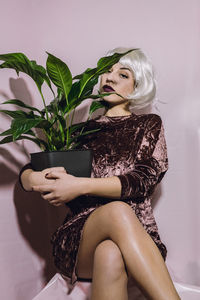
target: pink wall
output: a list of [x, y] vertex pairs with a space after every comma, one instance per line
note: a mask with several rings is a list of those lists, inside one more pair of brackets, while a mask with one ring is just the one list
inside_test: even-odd
[[[200, 105], [199, 92], [200, 68], [199, 64], [200, 42], [199, 38], [200, 18], [200, 2], [196, 0], [140, 1], [128, 0], [121, 1], [107, 0], [96, 1], [90, 0], [80, 1], [60, 0], [56, 1], [22, 0], [5, 0], [0, 3], [1, 15], [0, 21], [1, 29], [1, 40], [0, 53], [23, 51], [32, 59], [36, 59], [40, 64], [45, 64], [46, 56], [45, 51], [51, 52], [66, 61], [74, 74], [82, 71], [89, 66], [94, 66], [98, 58], [104, 54], [107, 50], [117, 46], [127, 46], [140, 47], [151, 57], [156, 69], [158, 85], [158, 112], [164, 120], [170, 165], [170, 169], [157, 193], [161, 195], [155, 205], [155, 213], [159, 226], [161, 235], [169, 250], [167, 263], [174, 279], [190, 284], [200, 285], [200, 244], [199, 237], [200, 203], [199, 173], [200, 159]], [[0, 186], [1, 190], [0, 229], [0, 282], [1, 298], [15, 300], [32, 299], [55, 271], [52, 264], [49, 242], [50, 234], [61, 220], [64, 214], [63, 210], [49, 206], [33, 194], [27, 194], [20, 189], [17, 183], [17, 174], [21, 166], [28, 161], [27, 153], [37, 149], [32, 144], [22, 142], [0, 147]], [[3, 69], [0, 73], [0, 103], [9, 98], [20, 97], [30, 103], [39, 106], [41, 101], [34, 85], [29, 78], [18, 79], [14, 72]], [[0, 130], [6, 130], [9, 122], [6, 117], [1, 115]]]

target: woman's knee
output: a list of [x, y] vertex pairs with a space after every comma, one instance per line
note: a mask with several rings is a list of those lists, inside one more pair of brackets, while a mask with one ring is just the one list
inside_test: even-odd
[[107, 232], [107, 236], [106, 238], [110, 239], [115, 242], [118, 246], [122, 246], [122, 242], [123, 243], [132, 237], [133, 241], [137, 241], [141, 234], [145, 232], [143, 227], [132, 208], [127, 204], [121, 201], [113, 201], [113, 202], [106, 204], [101, 212], [102, 224], [104, 223], [102, 231], [103, 230]]
[[116, 244], [111, 240], [106, 240], [102, 242], [96, 247], [96, 248], [94, 256], [94, 268], [95, 268], [97, 272], [102, 273], [105, 278], [109, 278], [113, 280], [117, 280], [121, 278], [122, 277], [127, 277], [125, 264], [120, 250]]
[[134, 222], [137, 223], [139, 222], [138, 219], [133, 210], [127, 203], [120, 201], [113, 201], [111, 202], [106, 204], [98, 208], [93, 212], [89, 218], [88, 222], [89, 223], [85, 226], [88, 227], [92, 230], [97, 227], [93, 224], [97, 224], [97, 226], [100, 230], [99, 233], [103, 234], [105, 240], [105, 238], [110, 238], [112, 239], [108, 233], [114, 229], [115, 230], [121, 228], [122, 228], [122, 225], [132, 224], [130, 225], [132, 226]]
[[137, 224], [138, 220], [132, 208], [127, 203], [120, 201], [114, 201], [105, 205], [104, 210], [104, 214], [103, 212], [104, 218], [106, 215], [106, 217], [109, 222], [111, 226], [122, 226], [120, 225], [131, 223], [132, 225], [135, 221]]

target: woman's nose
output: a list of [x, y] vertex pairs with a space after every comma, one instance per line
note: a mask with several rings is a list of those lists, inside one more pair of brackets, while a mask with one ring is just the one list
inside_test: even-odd
[[107, 73], [106, 82], [111, 82], [115, 83], [116, 81], [116, 76], [111, 72], [112, 73]]

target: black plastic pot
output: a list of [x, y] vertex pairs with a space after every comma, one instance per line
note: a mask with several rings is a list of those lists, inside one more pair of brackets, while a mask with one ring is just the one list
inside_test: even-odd
[[32, 166], [35, 171], [41, 171], [44, 169], [52, 167], [60, 167], [60, 166], [64, 167], [69, 174], [79, 177], [90, 177], [91, 175], [92, 161], [92, 150], [67, 150], [65, 151], [57, 151], [45, 152], [31, 153], [31, 162]]

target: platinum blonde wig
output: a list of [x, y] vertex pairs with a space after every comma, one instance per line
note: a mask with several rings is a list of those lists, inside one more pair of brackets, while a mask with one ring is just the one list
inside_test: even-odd
[[[142, 51], [138, 49], [139, 50], [134, 50], [130, 52], [126, 55], [122, 57], [119, 61], [122, 65], [129, 68], [133, 72], [134, 80], [134, 89], [133, 93], [129, 95], [130, 105], [131, 108], [136, 108], [140, 109], [150, 104], [154, 100], [156, 92], [156, 84], [154, 76], [153, 66], [145, 55]], [[112, 50], [108, 52], [108, 55], [111, 55], [115, 53], [124, 53], [132, 48], [126, 48], [120, 47]]]

